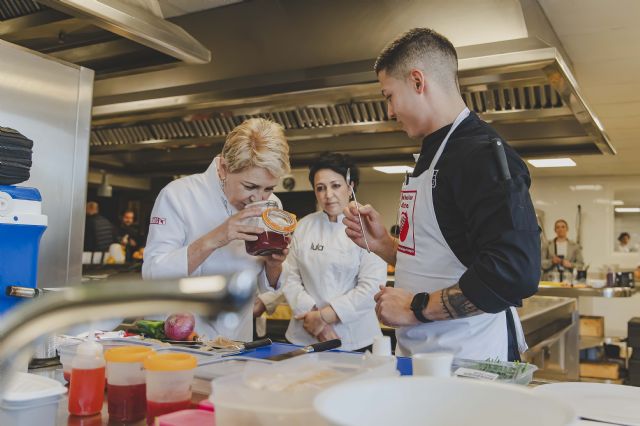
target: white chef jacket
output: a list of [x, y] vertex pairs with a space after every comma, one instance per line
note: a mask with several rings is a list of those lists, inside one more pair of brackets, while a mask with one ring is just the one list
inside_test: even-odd
[[[189, 245], [223, 223], [231, 215], [238, 211], [226, 200], [217, 171], [219, 159], [215, 158], [204, 173], [192, 175], [171, 182], [159, 193], [152, 211], [148, 238], [144, 253], [142, 275], [144, 279], [174, 279], [188, 276], [188, 266], [187, 253]], [[235, 240], [225, 246], [215, 250], [190, 276], [228, 275], [245, 270], [252, 270], [257, 275], [258, 293], [274, 292], [266, 277], [263, 257], [247, 255], [244, 241]], [[245, 307], [240, 313], [240, 323], [233, 327], [225, 326], [219, 321], [196, 320], [196, 332], [209, 338], [214, 338], [219, 335], [243, 341], [252, 341], [253, 308], [252, 304]], [[270, 198], [281, 204], [276, 196], [272, 194]]]
[[[343, 215], [338, 216], [337, 222], [331, 222], [325, 212], [321, 211], [305, 216], [299, 223], [294, 234], [287, 259], [282, 290], [295, 315], [308, 312], [315, 306], [319, 309], [330, 304], [340, 319], [334, 326], [335, 331], [342, 341], [341, 349], [348, 350], [358, 349], [372, 344], [374, 337], [381, 335], [379, 324], [375, 313], [375, 303], [373, 297], [379, 289], [379, 285], [386, 283], [386, 263], [374, 253], [368, 253], [350, 240], [345, 233], [345, 226], [342, 222]], [[305, 345], [317, 342], [315, 338], [304, 330], [302, 321], [292, 318], [286, 334], [287, 339], [293, 343]]]

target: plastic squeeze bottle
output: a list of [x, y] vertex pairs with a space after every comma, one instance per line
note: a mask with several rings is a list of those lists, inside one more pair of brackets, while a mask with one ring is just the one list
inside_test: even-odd
[[80, 416], [91, 415], [99, 413], [102, 409], [104, 399], [105, 379], [105, 363], [102, 345], [93, 340], [81, 343], [78, 347], [72, 362], [71, 380], [69, 389], [68, 408], [71, 414]]

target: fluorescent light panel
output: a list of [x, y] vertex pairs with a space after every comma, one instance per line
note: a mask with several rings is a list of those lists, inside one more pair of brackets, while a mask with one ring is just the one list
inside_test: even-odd
[[377, 166], [373, 167], [374, 170], [388, 174], [412, 173], [414, 169], [411, 167], [403, 165], [397, 165], [395, 166]]
[[617, 207], [614, 209], [616, 213], [640, 213], [640, 207]]
[[623, 200], [613, 200], [612, 203], [612, 205], [617, 206], [623, 205], [625, 204]]
[[547, 159], [533, 159], [527, 160], [528, 163], [537, 168], [565, 167], [573, 167], [577, 164], [570, 158], [549, 158]]

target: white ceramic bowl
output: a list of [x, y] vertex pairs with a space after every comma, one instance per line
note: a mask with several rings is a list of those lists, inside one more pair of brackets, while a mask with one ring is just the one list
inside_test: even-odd
[[593, 288], [602, 288], [606, 286], [606, 280], [602, 279], [589, 279], [588, 281], [588, 285]]
[[352, 382], [337, 385], [321, 393], [314, 401], [315, 410], [331, 425], [348, 426], [362, 425], [375, 426], [401, 425], [406, 426], [419, 425], [458, 426], [462, 425], [521, 426], [569, 426], [577, 419], [574, 410], [567, 404], [561, 401], [533, 393], [530, 389], [509, 385], [477, 381], [470, 379], [420, 377], [398, 377]]

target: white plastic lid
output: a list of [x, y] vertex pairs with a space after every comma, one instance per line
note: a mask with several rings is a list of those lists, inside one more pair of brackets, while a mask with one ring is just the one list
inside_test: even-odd
[[94, 340], [89, 340], [79, 344], [76, 351], [76, 355], [82, 356], [89, 357], [101, 356], [103, 352], [103, 348], [101, 344], [100, 344]]
[[3, 400], [9, 402], [18, 402], [29, 401], [63, 394], [68, 391], [62, 384], [55, 380], [45, 377], [28, 373], [16, 372], [12, 378], [7, 391], [4, 395]]

